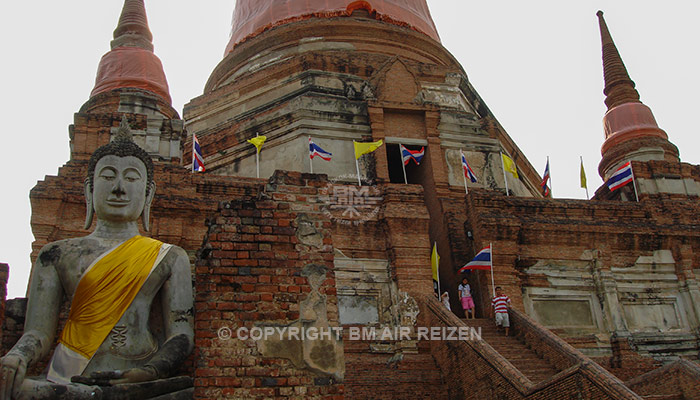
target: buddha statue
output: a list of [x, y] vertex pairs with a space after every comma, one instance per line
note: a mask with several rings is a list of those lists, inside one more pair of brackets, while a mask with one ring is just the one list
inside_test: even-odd
[[[182, 248], [139, 235], [138, 218], [147, 232], [149, 227], [149, 213], [155, 190], [153, 163], [147, 153], [133, 142], [125, 117], [113, 142], [96, 149], [89, 162], [85, 190], [87, 207], [86, 230], [96, 216], [95, 230], [87, 236], [49, 243], [41, 249], [34, 265], [28, 293], [28, 302], [23, 335], [0, 361], [0, 400], [14, 399], [149, 398], [148, 392], [158, 395], [182, 390], [182, 380], [174, 385], [171, 378], [193, 349], [193, 296], [189, 258]], [[44, 376], [25, 377], [28, 368], [48, 355], [58, 333], [58, 342]], [[57, 332], [59, 310], [65, 295], [72, 302], [63, 332]], [[154, 316], [162, 319], [162, 333], [156, 336], [151, 327]], [[130, 390], [140, 393], [126, 396]]]

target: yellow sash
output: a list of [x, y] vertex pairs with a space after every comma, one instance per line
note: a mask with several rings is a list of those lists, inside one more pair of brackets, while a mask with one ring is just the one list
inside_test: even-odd
[[60, 343], [88, 359], [92, 357], [135, 298], [151, 272], [158, 257], [162, 242], [141, 236], [134, 236], [98, 260], [81, 278], [73, 298], [68, 319], [60, 338]]

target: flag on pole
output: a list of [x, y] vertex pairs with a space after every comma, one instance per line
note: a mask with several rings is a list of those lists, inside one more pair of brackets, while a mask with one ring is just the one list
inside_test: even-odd
[[327, 161], [331, 161], [332, 153], [326, 151], [321, 148], [312, 141], [310, 137], [309, 138], [309, 153], [310, 159], [312, 159], [316, 156], [317, 156]]
[[460, 150], [461, 154], [461, 161], [464, 173], [464, 176], [469, 179], [472, 183], [476, 183], [477, 179], [474, 173], [470, 167], [463, 153]]
[[192, 161], [192, 172], [205, 172], [205, 168], [202, 154], [200, 145], [197, 138], [195, 134], [193, 134], [193, 138]]
[[434, 288], [438, 294], [440, 290], [439, 285], [439, 271], [438, 273], [439, 265], [439, 261], [440, 257], [437, 251], [437, 245], [435, 241], [433, 248], [431, 256], [431, 263], [433, 282]]
[[510, 172], [516, 179], [520, 179], [519, 178], [515, 163], [511, 158], [504, 154], [501, 154], [504, 168], [505, 171]]
[[587, 182], [586, 177], [582, 156], [580, 156], [580, 184], [581, 188], [585, 188], [587, 197], [587, 199], [590, 199], [587, 186]]
[[379, 140], [375, 142], [357, 142], [353, 141], [354, 144], [355, 158], [359, 159], [362, 155], [370, 153], [377, 149], [383, 144], [383, 140]]
[[247, 140], [247, 141], [255, 146], [257, 150], [257, 153], [260, 153], [261, 149], [263, 145], [266, 140], [266, 136], [257, 136], [253, 138]]
[[491, 245], [490, 245], [480, 251], [471, 261], [459, 269], [458, 273], [460, 273], [469, 270], [491, 270], [492, 263], [491, 262]]
[[543, 176], [542, 180], [540, 184], [544, 197], [548, 197], [550, 193], [550, 189], [548, 185], [547, 184], [550, 178], [549, 161], [549, 159], [547, 159], [546, 167]]
[[633, 181], [633, 173], [630, 161], [628, 161], [615, 171], [606, 184], [611, 192], [618, 189]]
[[400, 144], [402, 158], [404, 165], [408, 165], [408, 163], [412, 160], [418, 165], [419, 165], [425, 153], [424, 146], [419, 150], [411, 150]]

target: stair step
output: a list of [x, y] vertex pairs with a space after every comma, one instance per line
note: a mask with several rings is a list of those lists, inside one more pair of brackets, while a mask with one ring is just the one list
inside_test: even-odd
[[529, 379], [535, 383], [552, 376], [559, 371], [547, 361], [540, 357], [531, 349], [521, 339], [516, 336], [505, 336], [505, 332], [499, 331], [491, 319], [482, 318], [476, 319], [462, 320], [469, 326], [475, 328], [481, 328], [481, 332], [482, 340], [486, 341], [492, 348], [508, 360], [511, 364], [522, 372]]

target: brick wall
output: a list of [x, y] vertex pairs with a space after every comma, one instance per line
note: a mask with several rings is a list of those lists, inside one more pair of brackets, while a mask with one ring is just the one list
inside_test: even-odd
[[[658, 186], [653, 184], [651, 188], [655, 193], [646, 193], [642, 189], [638, 195], [640, 200], [649, 199], [674, 199], [682, 201], [687, 201], [691, 198], [697, 198], [697, 186], [700, 182], [700, 166], [682, 162], [673, 162], [657, 160], [644, 161], [646, 162], [633, 161], [632, 164], [635, 180], [649, 181], [656, 180], [661, 182], [662, 190], [665, 183], [674, 181], [679, 184], [677, 190], [683, 187], [685, 188], [677, 193], [656, 193]], [[617, 191], [611, 192], [605, 184], [597, 189], [593, 200], [619, 200], [621, 196], [620, 192], [625, 191], [629, 200], [634, 201], [635, 197], [631, 184]], [[639, 188], [639, 183], [634, 184]], [[682, 180], [687, 181], [681, 184]], [[691, 187], [694, 183], [695, 187]]]
[[[651, 198], [637, 202], [532, 199], [506, 196], [493, 191], [475, 189], [470, 191], [466, 201], [467, 218], [463, 229], [473, 232], [475, 248], [485, 247], [492, 242], [495, 281], [512, 298], [514, 308], [524, 310], [523, 289], [527, 287], [550, 287], [547, 276], [527, 273], [527, 269], [540, 261], [563, 265], [580, 263], [583, 252], [593, 249], [599, 252], [602, 270], [609, 274], [612, 268], [621, 268], [633, 265], [640, 256], [652, 256], [656, 250], [671, 250], [676, 266], [678, 281], [683, 282], [695, 276], [693, 268], [700, 263], [700, 233], [696, 228], [696, 222], [700, 217], [700, 203], [691, 199]], [[480, 302], [487, 304], [490, 293], [490, 280], [484, 272], [480, 294]], [[622, 343], [621, 351], [627, 349]], [[582, 337], [580, 343], [586, 344]]]
[[[217, 214], [209, 220], [208, 233], [196, 264], [196, 348], [195, 399], [283, 397], [337, 399], [342, 398], [343, 386], [330, 378], [299, 367], [286, 358], [265, 358], [253, 340], [240, 340], [234, 336], [241, 326], [250, 329], [263, 323], [284, 325], [300, 318], [299, 304], [312, 290], [307, 278], [301, 275], [303, 268], [310, 264], [326, 266], [328, 273], [319, 290], [327, 298], [328, 320], [331, 325], [337, 325], [338, 321], [333, 262], [333, 248], [329, 228], [331, 223], [321, 211], [321, 205], [315, 200], [325, 189], [325, 178], [314, 175], [277, 172], [266, 189], [258, 194], [220, 203]], [[319, 247], [304, 244], [296, 235], [296, 222], [303, 213], [323, 239]], [[218, 335], [219, 329], [230, 329], [235, 334], [231, 340], [221, 340]]]
[[652, 396], [678, 396], [688, 400], [696, 400], [700, 399], [700, 366], [685, 360], [679, 360], [626, 382], [627, 386], [634, 390], [638, 394], [652, 398]]
[[6, 302], [7, 290], [7, 285], [9, 274], [9, 265], [5, 263], [0, 263], [0, 343], [2, 342], [4, 335], [4, 330], [2, 327], [4, 323], [5, 317]]

